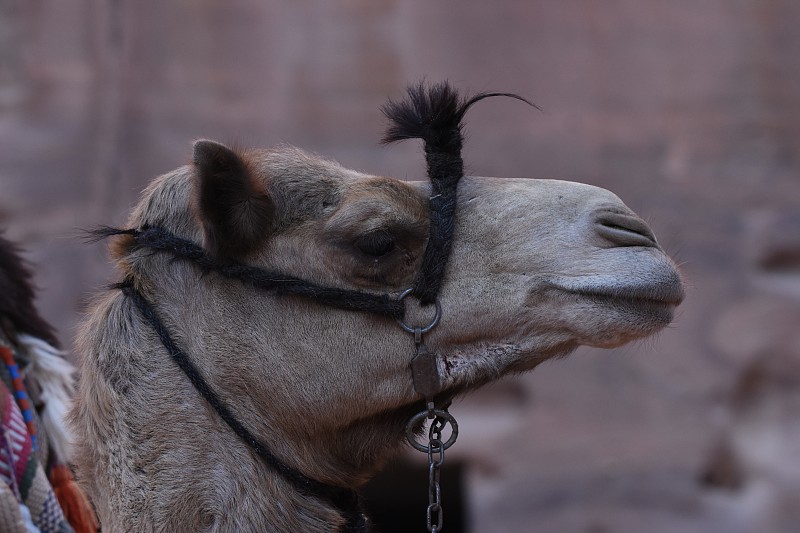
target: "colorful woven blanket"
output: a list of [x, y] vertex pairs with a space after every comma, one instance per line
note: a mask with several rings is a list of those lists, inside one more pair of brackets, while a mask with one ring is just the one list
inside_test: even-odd
[[63, 427], [62, 415], [66, 405], [62, 400], [72, 392], [68, 390], [72, 375], [62, 375], [65, 371], [71, 374], [71, 367], [52, 347], [43, 341], [24, 336], [13, 343], [4, 332], [4, 328], [0, 328], [0, 533], [64, 533], [74, 531], [78, 533], [94, 533], [99, 529], [93, 511], [85, 496], [77, 486], [65, 461], [68, 443]]

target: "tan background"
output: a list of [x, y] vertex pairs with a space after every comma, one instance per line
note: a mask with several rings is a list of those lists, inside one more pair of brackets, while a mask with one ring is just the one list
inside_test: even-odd
[[[188, 161], [191, 141], [202, 136], [256, 147], [288, 142], [324, 154], [358, 170], [406, 178], [423, 178], [422, 157], [414, 144], [383, 149], [377, 142], [384, 125], [377, 106], [418, 78], [446, 79], [467, 90], [508, 90], [528, 96], [546, 110], [538, 114], [510, 101], [488, 101], [471, 111], [464, 158], [472, 174], [570, 179], [609, 187], [652, 224], [663, 246], [681, 261], [690, 288], [674, 326], [652, 340], [611, 352], [583, 349], [567, 360], [549, 363], [530, 375], [509, 380], [453, 408], [464, 430], [453, 455], [466, 461], [472, 532], [788, 532], [800, 522], [800, 59], [800, 3], [792, 0], [584, 0], [536, 1], [420, 0], [264, 1], [0, 0], [0, 225], [25, 246], [37, 270], [41, 309], [68, 345], [86, 297], [113, 278], [102, 247], [86, 246], [74, 238], [76, 228], [120, 223], [149, 179]], [[698, 482], [711, 465], [712, 486]]]

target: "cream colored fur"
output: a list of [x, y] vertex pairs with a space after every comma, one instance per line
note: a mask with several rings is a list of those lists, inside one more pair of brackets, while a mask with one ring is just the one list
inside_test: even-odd
[[[284, 461], [319, 481], [350, 487], [362, 485], [401, 445], [405, 421], [420, 406], [410, 381], [409, 362], [414, 353], [413, 338], [390, 319], [359, 312], [340, 311], [303, 298], [280, 296], [199, 271], [195, 266], [161, 253], [129, 250], [123, 237], [115, 246], [120, 274], [132, 276], [140, 290], [154, 303], [173, 336], [239, 418]], [[597, 214], [609, 211], [634, 215], [610, 192], [591, 186], [559, 181], [467, 177], [461, 182], [454, 246], [441, 296], [442, 321], [425, 341], [436, 354], [447, 389], [462, 393], [510, 372], [528, 371], [546, 359], [567, 354], [580, 344], [610, 347], [652, 334], [667, 325], [682, 296], [680, 277], [671, 261], [658, 246], [632, 246], [634, 229], [598, 231]], [[152, 329], [118, 290], [99, 295], [79, 334], [80, 373], [78, 401], [72, 412], [79, 476], [95, 504], [105, 531], [295, 531], [312, 532], [335, 531], [342, 522], [337, 513], [314, 499], [300, 495], [244, 445], [199, 396], [170, 359]], [[359, 174], [290, 147], [242, 155], [276, 206], [274, 229], [241, 261], [332, 286], [397, 293], [412, 284], [426, 240], [428, 185]], [[192, 167], [183, 167], [153, 181], [129, 219], [129, 226], [158, 225], [200, 244], [204, 239], [194, 193], [196, 177]], [[364, 258], [351, 243], [365, 231], [388, 226], [411, 232], [390, 258]], [[424, 322], [431, 311], [410, 306], [408, 320]]]

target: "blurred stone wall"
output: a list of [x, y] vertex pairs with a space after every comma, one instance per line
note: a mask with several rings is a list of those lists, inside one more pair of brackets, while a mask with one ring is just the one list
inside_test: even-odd
[[37, 269], [41, 308], [68, 345], [88, 296], [114, 278], [102, 247], [81, 244], [76, 230], [98, 224], [120, 224], [149, 179], [188, 161], [191, 140], [203, 136], [253, 147], [288, 142], [323, 154], [359, 170], [404, 178], [424, 177], [418, 146], [379, 147], [383, 122], [377, 106], [418, 78], [447, 79], [466, 90], [514, 90], [545, 108], [537, 114], [511, 101], [491, 101], [470, 111], [465, 161], [472, 174], [570, 179], [610, 188], [651, 223], [663, 246], [681, 261], [690, 288], [675, 325], [655, 339], [613, 351], [585, 350], [493, 387], [453, 407], [462, 422], [462, 435], [452, 455], [468, 462], [470, 515], [474, 532], [629, 532], [789, 532], [800, 520], [800, 335], [800, 4], [791, 0], [545, 1], [412, 0], [262, 1], [0, 0], [0, 226], [24, 246]]

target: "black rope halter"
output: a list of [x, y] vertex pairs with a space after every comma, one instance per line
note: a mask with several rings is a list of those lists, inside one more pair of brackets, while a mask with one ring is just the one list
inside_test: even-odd
[[240, 422], [231, 409], [215, 392], [188, 356], [178, 347], [153, 307], [147, 300], [134, 286], [130, 279], [116, 285], [131, 300], [156, 333], [173, 361], [186, 375], [196, 390], [211, 406], [236, 435], [253, 450], [269, 465], [300, 492], [305, 495], [319, 498], [327, 502], [342, 513], [346, 520], [343, 533], [365, 533], [369, 530], [367, 519], [361, 509], [360, 500], [357, 493], [351, 489], [324, 483], [306, 476], [298, 470], [288, 465], [274, 455], [266, 444], [250, 432], [244, 424]]
[[227, 279], [236, 280], [262, 290], [271, 290], [278, 294], [303, 296], [313, 299], [318, 303], [346, 310], [365, 311], [397, 319], [404, 318], [404, 306], [400, 301], [387, 294], [376, 294], [338, 288], [325, 287], [291, 276], [247, 265], [231, 260], [220, 260], [206, 253], [202, 247], [192, 241], [178, 237], [161, 227], [146, 227], [142, 229], [121, 229], [102, 227], [93, 232], [97, 237], [102, 238], [117, 235], [127, 235], [134, 238], [130, 250], [148, 249], [158, 252], [167, 252], [178, 258], [192, 262], [205, 272], [214, 272]]
[[[344, 310], [369, 312], [400, 320], [404, 317], [404, 298], [410, 293], [416, 296], [422, 305], [434, 304], [442, 284], [451, 249], [455, 224], [458, 182], [463, 176], [461, 153], [463, 138], [461, 122], [467, 110], [475, 103], [488, 97], [505, 96], [517, 99], [536, 107], [522, 97], [507, 93], [481, 93], [464, 100], [447, 82], [427, 87], [422, 82], [408, 89], [408, 98], [400, 102], [390, 102], [381, 109], [391, 123], [382, 142], [388, 143], [415, 138], [422, 138], [432, 191], [430, 199], [430, 233], [419, 273], [413, 286], [399, 297], [321, 286], [305, 280], [228, 260], [220, 260], [208, 254], [197, 243], [178, 237], [161, 227], [145, 227], [138, 229], [122, 229], [103, 227], [92, 232], [97, 239], [118, 235], [129, 235], [133, 240], [130, 250], [143, 249], [167, 253], [195, 264], [204, 272], [213, 272], [227, 279], [232, 279], [280, 294], [308, 297], [319, 303]], [[351, 489], [331, 485], [309, 478], [274, 455], [266, 445], [246, 428], [210, 386], [191, 360], [174, 341], [153, 307], [128, 278], [114, 287], [123, 291], [155, 331], [174, 362], [187, 376], [199, 393], [238, 436], [269, 465], [303, 494], [317, 497], [328, 502], [342, 513], [346, 520], [345, 533], [360, 533], [368, 531], [368, 522], [361, 510], [357, 493]], [[418, 392], [426, 401], [432, 413], [433, 396], [438, 393], [439, 378], [435, 376], [437, 385]], [[428, 364], [429, 372], [437, 372], [434, 365]], [[417, 347], [423, 346], [418, 332]]]

